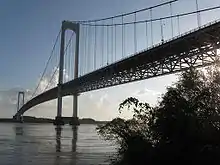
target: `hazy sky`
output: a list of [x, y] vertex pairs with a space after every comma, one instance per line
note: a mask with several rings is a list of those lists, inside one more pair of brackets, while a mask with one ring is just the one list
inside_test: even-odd
[[[42, 73], [51, 50], [55, 39], [63, 20], [86, 20], [107, 17], [118, 14], [129, 12], [138, 9], [158, 4], [166, 1], [158, 0], [82, 0], [20, 0], [0, 0], [0, 18], [1, 22], [0, 31], [0, 94], [0, 117], [11, 117], [16, 110], [16, 103], [17, 91], [21, 89], [32, 90], [36, 85], [39, 78]], [[101, 120], [109, 120], [118, 115], [117, 108], [120, 102], [130, 96], [135, 96], [154, 105], [161, 93], [165, 92], [166, 86], [171, 85], [175, 80], [177, 76], [172, 75], [151, 79], [139, 82], [86, 93], [79, 96], [79, 117], [92, 117]], [[52, 117], [56, 116], [56, 101], [52, 101], [38, 106], [29, 111], [25, 115]], [[195, 10], [195, 0], [180, 0], [179, 4], [174, 7], [174, 13], [180, 13]], [[198, 23], [196, 21], [195, 17], [186, 18], [182, 20], [181, 27], [182, 32], [186, 31]], [[65, 98], [63, 116], [72, 116], [72, 98]], [[219, 0], [198, 0], [200, 8], [220, 5]], [[208, 15], [202, 14], [202, 23], [219, 18], [220, 12], [210, 12]], [[154, 11], [154, 17], [161, 16], [162, 11]], [[129, 116], [131, 113], [125, 113], [124, 116]]]

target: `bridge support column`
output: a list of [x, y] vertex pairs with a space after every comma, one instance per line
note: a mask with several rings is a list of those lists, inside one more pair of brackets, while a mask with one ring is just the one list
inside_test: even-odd
[[[24, 105], [24, 101], [25, 93], [24, 92], [18, 92], [17, 108], [17, 113], [19, 110], [21, 105], [22, 106]], [[23, 117], [18, 115], [14, 115], [16, 116], [13, 116], [13, 120], [16, 122], [18, 122], [22, 123], [23, 121]], [[21, 104], [20, 103], [21, 100]]]
[[23, 116], [20, 116], [17, 115], [13, 116], [13, 122], [21, 123], [25, 122], [23, 120]]
[[[57, 125], [63, 125], [64, 123], [64, 121], [62, 119], [62, 98], [63, 94], [62, 94], [63, 76], [64, 63], [65, 45], [65, 32], [68, 28], [69, 29], [75, 32], [76, 36], [76, 40], [75, 57], [75, 63], [74, 78], [78, 78], [78, 72], [79, 54], [79, 25], [80, 24], [67, 21], [63, 21], [62, 24], [61, 38], [60, 55], [59, 72], [58, 92], [57, 97], [58, 97], [57, 104], [57, 115], [54, 124]], [[75, 102], [74, 105], [76, 104], [76, 112], [77, 110], [77, 94], [74, 98]], [[76, 115], [77, 117], [77, 114]]]
[[64, 61], [64, 57], [65, 51], [64, 53], [65, 41], [65, 31], [66, 29], [64, 25], [64, 22], [62, 22], [61, 40], [60, 52], [60, 56], [59, 71], [59, 73], [58, 88], [57, 99], [58, 97], [57, 102], [57, 115], [54, 122], [54, 125], [64, 125], [64, 123], [62, 119], [62, 91], [63, 77]]
[[79, 124], [78, 113], [78, 94], [74, 94], [73, 97], [73, 114], [72, 119], [69, 124], [72, 125], [79, 125], [80, 123]]
[[[79, 24], [75, 24], [76, 28], [75, 30], [76, 36], [75, 54], [75, 62], [74, 75], [74, 79], [78, 78], [78, 73], [79, 57]], [[78, 125], [80, 124], [79, 122], [78, 115], [77, 111], [78, 113], [78, 95], [80, 94], [76, 93], [73, 96], [73, 113], [72, 122], [71, 120], [70, 125]]]

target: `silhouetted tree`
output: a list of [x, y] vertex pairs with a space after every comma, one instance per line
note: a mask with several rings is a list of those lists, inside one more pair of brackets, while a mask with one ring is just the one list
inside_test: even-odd
[[141, 102], [135, 98], [130, 97], [120, 104], [119, 111], [120, 112], [124, 109], [128, 109], [133, 111], [133, 119], [127, 120], [117, 118], [103, 126], [98, 126], [98, 131], [106, 140], [114, 140], [119, 146], [116, 157], [112, 163], [115, 164], [131, 165], [140, 164], [163, 164], [161, 163], [178, 164], [220, 163], [220, 87], [220, 72], [217, 66], [216, 66], [203, 71], [192, 69], [181, 74], [178, 81], [171, 87], [167, 87], [167, 92], [164, 94], [156, 107], [150, 107], [149, 104]]

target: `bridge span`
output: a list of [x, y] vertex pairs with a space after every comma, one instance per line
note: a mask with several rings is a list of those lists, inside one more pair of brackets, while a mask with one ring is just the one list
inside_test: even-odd
[[[220, 46], [220, 20], [211, 22], [209, 17], [205, 17], [210, 23], [206, 24], [207, 22], [202, 25], [202, 21], [201, 16], [210, 11], [220, 9], [220, 5], [212, 7], [200, 9], [197, 0], [195, 0], [196, 10], [186, 13], [173, 13], [173, 5], [181, 1], [175, 0], [171, 1], [147, 8], [107, 18], [94, 20], [82, 21], [63, 21], [61, 28], [41, 78], [37, 86], [32, 95], [31, 99], [24, 103], [24, 92], [18, 96], [18, 110], [14, 117], [17, 120], [21, 120], [23, 114], [31, 108], [37, 105], [57, 98], [57, 115], [55, 121], [57, 125], [63, 124], [62, 115], [62, 98], [65, 96], [73, 96], [73, 109], [72, 124], [78, 124], [78, 112], [77, 107], [79, 94], [86, 92], [151, 78], [174, 73], [186, 70], [192, 67], [202, 67], [212, 65], [218, 59]], [[42, 80], [43, 81], [51, 74], [46, 73], [48, 68], [53, 72], [44, 90], [39, 90], [42, 94], [37, 92]], [[153, 18], [153, 10], [158, 7], [160, 12], [163, 6], [166, 12], [168, 8], [170, 13], [163, 13], [161, 18]], [[184, 22], [181, 27], [180, 18], [184, 17], [183, 21], [188, 16], [196, 16], [197, 20]], [[188, 31], [181, 32], [182, 27], [191, 29], [193, 23], [197, 24], [197, 28]], [[48, 67], [48, 63], [54, 64], [54, 59], [56, 66]], [[54, 53], [58, 42], [58, 53]], [[68, 35], [70, 31], [72, 34], [68, 42]], [[21, 105], [19, 102], [21, 95], [23, 97]], [[144, 14], [146, 19], [142, 19]]]
[[[186, 33], [182, 35], [154, 46], [154, 47], [142, 51], [129, 57], [97, 70], [78, 78], [66, 83], [61, 86], [62, 90], [61, 95], [63, 96], [67, 96], [104, 88], [137, 81], [174, 73], [182, 71], [190, 68], [191, 67], [201, 67], [210, 65], [214, 63], [218, 55], [216, 50], [220, 48], [220, 21], [215, 21], [204, 26], [193, 30]], [[28, 110], [33, 107], [44, 102], [58, 98], [58, 86], [37, 96], [29, 101], [21, 107], [15, 116], [20, 116]]]

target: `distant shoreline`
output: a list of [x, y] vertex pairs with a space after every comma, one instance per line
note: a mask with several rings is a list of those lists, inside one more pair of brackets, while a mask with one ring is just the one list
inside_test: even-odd
[[[23, 119], [24, 123], [53, 123], [54, 121], [54, 119], [44, 118], [40, 118], [29, 116], [23, 116]], [[79, 119], [79, 123], [82, 124], [104, 124], [108, 122], [109, 121], [97, 121], [93, 119], [89, 118], [81, 118], [83, 119]], [[14, 120], [9, 118], [0, 118], [0, 123], [14, 123]]]

